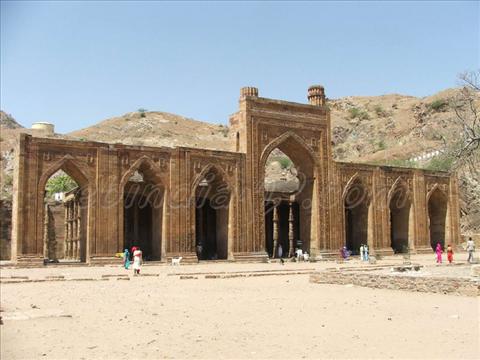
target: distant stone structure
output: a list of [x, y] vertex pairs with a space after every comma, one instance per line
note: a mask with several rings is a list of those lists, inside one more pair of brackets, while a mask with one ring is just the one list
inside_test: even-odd
[[[110, 262], [118, 252], [135, 245], [141, 247], [146, 260], [166, 261], [175, 256], [182, 256], [184, 261], [211, 260], [264, 261], [267, 257], [292, 256], [297, 248], [307, 251], [313, 260], [338, 256], [339, 249], [345, 246], [356, 255], [361, 244], [368, 244], [372, 255], [428, 251], [436, 244], [459, 243], [459, 204], [457, 178], [447, 173], [413, 169], [335, 162], [332, 157], [330, 112], [326, 104], [324, 87], [314, 85], [308, 89], [308, 105], [259, 97], [258, 88], [242, 87], [238, 111], [229, 119], [233, 142], [231, 152], [184, 147], [152, 147], [35, 137], [24, 134], [20, 138], [14, 180], [14, 196], [12, 230], [12, 260], [21, 263], [40, 263], [53, 252], [44, 248], [50, 243], [56, 243], [56, 255], [61, 247], [64, 259], [93, 263]], [[48, 240], [46, 214], [49, 210], [44, 201], [46, 181], [60, 169], [76, 180], [80, 187], [66, 196], [63, 242]], [[277, 148], [294, 162], [299, 186], [296, 190], [278, 191], [265, 188], [265, 168], [268, 156]]]

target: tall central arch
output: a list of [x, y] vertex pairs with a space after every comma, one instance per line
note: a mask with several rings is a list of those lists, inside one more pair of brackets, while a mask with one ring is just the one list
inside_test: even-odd
[[[299, 238], [294, 239], [294, 247], [301, 247], [303, 251], [310, 251], [318, 248], [319, 240], [318, 191], [318, 184], [319, 180], [318, 167], [315, 152], [305, 142], [301, 137], [292, 132], [287, 132], [277, 138], [267, 145], [261, 155], [259, 167], [261, 180], [259, 190], [261, 194], [260, 209], [258, 210], [263, 223], [268, 227], [268, 223], [274, 219], [276, 229], [288, 229], [288, 224], [280, 223], [282, 218], [286, 223], [288, 216], [279, 216], [277, 220], [275, 213], [275, 209], [265, 205], [265, 168], [268, 158], [274, 149], [278, 149], [291, 159], [295, 166], [300, 183], [298, 190], [293, 194], [296, 203], [294, 211], [298, 214], [295, 223], [296, 229], [289, 229]], [[264, 249], [268, 249], [271, 247], [268, 240], [268, 235], [265, 227], [260, 227], [260, 233], [264, 242]], [[271, 253], [274, 257], [278, 253], [278, 249], [272, 249]], [[274, 217], [267, 211], [274, 211]], [[281, 206], [277, 210], [281, 212]], [[292, 254], [294, 249], [290, 249]]]

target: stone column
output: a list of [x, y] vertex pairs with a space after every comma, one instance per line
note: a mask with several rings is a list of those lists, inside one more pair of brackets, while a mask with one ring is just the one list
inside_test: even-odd
[[81, 253], [81, 213], [78, 198], [75, 202], [76, 214], [77, 214], [76, 221], [76, 231], [77, 229], [76, 238], [76, 250], [75, 259], [79, 261], [80, 261]]
[[74, 214], [73, 204], [70, 200], [69, 203], [69, 210], [70, 214], [69, 219], [70, 226], [69, 227], [69, 241], [68, 254], [68, 258], [71, 259], [73, 258], [73, 249], [74, 233], [75, 229], [74, 228], [74, 224], [73, 220]]
[[293, 202], [291, 199], [289, 202], [289, 234], [288, 232], [289, 240], [289, 252], [288, 256], [290, 257], [294, 256], [294, 250], [295, 252], [294, 245], [294, 223], [293, 206]]
[[43, 235], [43, 255], [44, 259], [48, 259], [49, 258], [48, 254], [49, 242], [49, 230], [48, 232], [49, 225], [49, 221], [48, 204], [45, 204], [44, 211]]
[[69, 216], [68, 212], [68, 208], [67, 203], [64, 203], [64, 212], [65, 216], [64, 229], [65, 227], [64, 236], [64, 259], [68, 258], [67, 257], [68, 237], [69, 227], [68, 216]]
[[277, 253], [278, 241], [279, 236], [278, 227], [279, 224], [278, 207], [276, 206], [274, 206], [273, 221], [273, 251], [272, 258], [276, 258]]

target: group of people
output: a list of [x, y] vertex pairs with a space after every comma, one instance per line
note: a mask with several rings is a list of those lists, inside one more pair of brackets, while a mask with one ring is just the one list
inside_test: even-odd
[[[123, 254], [123, 264], [125, 269], [129, 269], [131, 263], [133, 260], [133, 266], [134, 274], [139, 276], [142, 262], [142, 252], [139, 247], [133, 246], [130, 251], [126, 248]], [[467, 262], [472, 263], [474, 260], [475, 243], [471, 237], [467, 240], [466, 249], [468, 256]], [[369, 261], [369, 247], [365, 244], [361, 244], [359, 251], [361, 261]], [[309, 261], [309, 256], [308, 252], [304, 252], [300, 249], [295, 250], [295, 259], [298, 261], [302, 260], [305, 261]], [[435, 250], [436, 258], [436, 263], [442, 263], [442, 259], [443, 249], [441, 244], [437, 243]], [[448, 244], [447, 249], [447, 260], [450, 265], [453, 261], [453, 248], [451, 244]], [[340, 253], [343, 259], [347, 260], [351, 253], [345, 245], [341, 250]], [[283, 256], [283, 252], [280, 244], [277, 251], [280, 258]]]
[[[442, 247], [440, 243], [437, 243], [435, 250], [436, 258], [436, 262], [439, 264], [443, 263], [442, 262], [442, 257], [443, 251]], [[453, 261], [453, 249], [451, 245], [452, 244], [448, 244], [447, 249], [447, 259], [449, 264], [451, 264]]]
[[363, 261], [369, 261], [369, 248], [367, 244], [363, 245], [363, 243], [360, 247], [360, 259]]
[[[304, 261], [308, 262], [309, 260], [309, 255], [307, 251], [304, 252], [302, 249], [298, 248], [295, 250], [295, 254], [292, 258], [291, 256], [291, 260], [296, 261], [298, 262], [303, 260]], [[283, 257], [283, 249], [281, 244], [278, 244], [277, 249], [277, 257], [280, 259], [284, 258]]]
[[[471, 237], [469, 237], [466, 244], [466, 248], [465, 248], [468, 254], [467, 262], [472, 263], [474, 262], [475, 243]], [[439, 243], [438, 242], [435, 248], [436, 260], [437, 263], [442, 263], [442, 259], [443, 249], [441, 244]], [[450, 265], [453, 261], [453, 254], [454, 254], [452, 245], [448, 243], [447, 250], [447, 259]]]
[[[360, 260], [363, 261], [369, 261], [369, 248], [367, 244], [361, 244], [360, 248], [359, 249]], [[340, 250], [340, 254], [343, 259], [346, 260], [351, 256], [352, 252], [348, 250], [346, 246], [343, 246]]]
[[140, 273], [141, 266], [142, 262], [142, 252], [139, 247], [133, 246], [131, 249], [131, 254], [128, 249], [125, 249], [125, 250], [123, 254], [124, 268], [129, 269], [131, 261], [131, 257], [132, 257], [133, 265], [132, 267], [134, 271], [134, 275], [139, 275]]
[[309, 260], [309, 255], [307, 251], [303, 252], [302, 249], [298, 248], [297, 248], [295, 252], [295, 258], [298, 262], [302, 260], [306, 262], [310, 261]]

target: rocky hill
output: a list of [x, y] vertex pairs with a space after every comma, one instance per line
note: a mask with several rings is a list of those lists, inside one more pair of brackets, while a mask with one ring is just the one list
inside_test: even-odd
[[[332, 139], [335, 160], [401, 166], [432, 167], [434, 163], [436, 169], [448, 168], [449, 164], [439, 160], [443, 151], [458, 137], [463, 130], [457, 119], [455, 112], [448, 104], [459, 94], [460, 89], [448, 89], [428, 97], [420, 98], [396, 94], [366, 97], [356, 96], [328, 100], [332, 119]], [[114, 143], [119, 142], [127, 144], [158, 146], [184, 146], [233, 151], [234, 142], [228, 126], [211, 124], [167, 113], [141, 111], [127, 114], [102, 121], [93, 126], [64, 135], [54, 136]], [[480, 186], [477, 179], [472, 179], [468, 172], [460, 172], [462, 196], [462, 231], [480, 232]], [[2, 112], [1, 132], [2, 170], [2, 196], [8, 195], [8, 185], [12, 167], [13, 152], [11, 150], [19, 132], [32, 132], [23, 128], [10, 116]], [[287, 190], [295, 188], [296, 181], [294, 165], [289, 162], [285, 155], [278, 151], [271, 155], [271, 160], [267, 166], [267, 187], [272, 190], [278, 189]]]
[[229, 130], [227, 126], [207, 123], [173, 114], [162, 112], [152, 111], [150, 112], [134, 112], [102, 121], [96, 125], [67, 134], [70, 138], [92, 140], [111, 143], [120, 142], [131, 145], [160, 146], [175, 147], [179, 146], [196, 147], [221, 150], [232, 150], [232, 144], [229, 138]]

